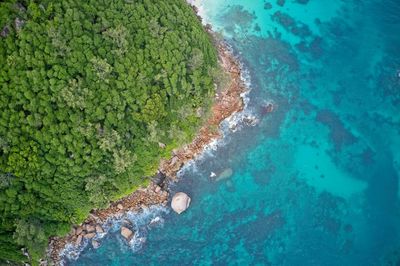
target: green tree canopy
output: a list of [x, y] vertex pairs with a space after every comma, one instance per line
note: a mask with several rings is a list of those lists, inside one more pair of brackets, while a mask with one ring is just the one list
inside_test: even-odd
[[[109, 201], [120, 197], [146, 181], [144, 177], [155, 173], [161, 157], [165, 157], [174, 148], [193, 137], [202, 120], [194, 114], [197, 108], [208, 108], [214, 88], [212, 75], [217, 67], [217, 55], [209, 36], [204, 30], [189, 6], [182, 0], [65, 0], [61, 1], [41, 0], [7, 0], [0, 3], [0, 239], [0, 259], [19, 261], [25, 260], [19, 249], [26, 246], [34, 259], [41, 257], [48, 236], [65, 234], [71, 224], [82, 222], [92, 208], [105, 206]], [[159, 148], [158, 141], [167, 144], [165, 149]], [[182, 110], [186, 111], [182, 120]]]

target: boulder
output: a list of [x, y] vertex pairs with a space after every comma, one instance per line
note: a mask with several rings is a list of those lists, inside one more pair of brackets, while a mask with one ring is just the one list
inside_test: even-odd
[[95, 249], [99, 248], [100, 244], [98, 241], [94, 240], [91, 241], [93, 242], [91, 242], [94, 249]]
[[100, 234], [98, 233], [104, 233], [104, 232], [103, 228], [99, 225], [96, 225], [95, 229], [96, 227], [96, 233]]
[[94, 238], [96, 235], [96, 233], [89, 233], [83, 236], [86, 237], [84, 238], [90, 239]]
[[158, 193], [161, 191], [161, 187], [157, 185], [156, 186], [154, 190], [157, 194]]
[[76, 227], [75, 234], [78, 235], [82, 234], [83, 230], [83, 229], [80, 225], [77, 229]]
[[76, 246], [79, 246], [81, 244], [82, 240], [82, 235], [79, 235], [76, 240], [75, 243]]
[[90, 224], [87, 224], [85, 227], [85, 229], [88, 233], [95, 232], [95, 230], [96, 230], [94, 225]]
[[172, 209], [177, 213], [180, 214], [186, 210], [189, 206], [191, 201], [190, 197], [186, 194], [182, 192], [179, 192], [175, 194], [172, 199], [171, 204]]
[[124, 226], [122, 226], [121, 229], [121, 234], [125, 239], [129, 240], [131, 239], [133, 235], [133, 231], [128, 228]]
[[179, 159], [177, 156], [175, 156], [171, 159], [171, 163], [169, 164], [174, 165], [177, 163], [178, 163]]
[[169, 195], [167, 191], [163, 191], [162, 194], [162, 199], [167, 200], [168, 200], [168, 197]]

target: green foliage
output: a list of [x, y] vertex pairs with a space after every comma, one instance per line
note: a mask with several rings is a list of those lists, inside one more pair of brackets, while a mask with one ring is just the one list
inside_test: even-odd
[[[137, 0], [133, 1], [117, 0], [68, 0], [62, 1], [40, 0], [8, 0], [0, 3], [0, 32], [7, 26], [9, 31], [6, 37], [0, 37], [0, 234], [0, 260], [12, 260], [20, 263], [27, 258], [20, 252], [21, 247], [27, 247], [34, 261], [42, 255], [49, 236], [67, 234], [72, 223], [81, 223], [92, 208], [105, 207], [109, 202], [130, 192], [149, 181], [143, 177], [154, 174], [162, 157], [167, 156], [170, 151], [193, 137], [202, 120], [196, 113], [198, 108], [207, 109], [214, 89], [213, 74], [217, 68], [216, 52], [208, 35], [184, 0]], [[21, 27], [15, 27], [16, 18], [23, 22]], [[166, 144], [166, 148], [160, 148], [158, 142]]]

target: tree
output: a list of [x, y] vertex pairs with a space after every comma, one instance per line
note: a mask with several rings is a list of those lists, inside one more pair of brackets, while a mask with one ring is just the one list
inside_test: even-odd
[[[97, 1], [93, 0], [55, 1], [47, 0], [23, 1], [5, 0], [0, 5], [0, 31], [6, 27], [9, 32], [0, 37], [0, 259], [14, 259], [19, 263], [26, 260], [19, 250], [25, 245], [34, 260], [30, 262], [34, 264], [45, 248], [49, 236], [65, 234], [69, 226], [83, 221], [91, 209], [106, 206], [111, 200], [126, 194], [147, 181], [145, 177], [153, 175], [157, 170], [160, 159], [180, 144], [189, 141], [202, 121], [194, 115], [196, 109], [208, 107], [214, 87], [211, 69], [217, 68], [217, 55], [210, 38], [189, 6], [182, 0]], [[158, 142], [165, 144], [168, 148], [161, 152]], [[18, 17], [18, 31], [12, 25]]]

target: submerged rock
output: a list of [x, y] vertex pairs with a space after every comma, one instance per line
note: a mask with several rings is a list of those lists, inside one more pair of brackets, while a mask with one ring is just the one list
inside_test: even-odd
[[189, 207], [191, 200], [191, 198], [186, 194], [182, 192], [179, 192], [175, 194], [172, 199], [171, 206], [174, 211], [179, 214], [183, 212]]
[[121, 229], [121, 234], [125, 239], [129, 240], [131, 239], [133, 235], [133, 231], [128, 228], [124, 226], [122, 226]]
[[98, 241], [94, 240], [91, 241], [93, 242], [91, 242], [94, 249], [95, 249], [99, 248], [100, 244]]
[[219, 174], [215, 179], [216, 182], [226, 179], [227, 179], [231, 177], [233, 173], [233, 170], [230, 168], [228, 168], [226, 169]]

